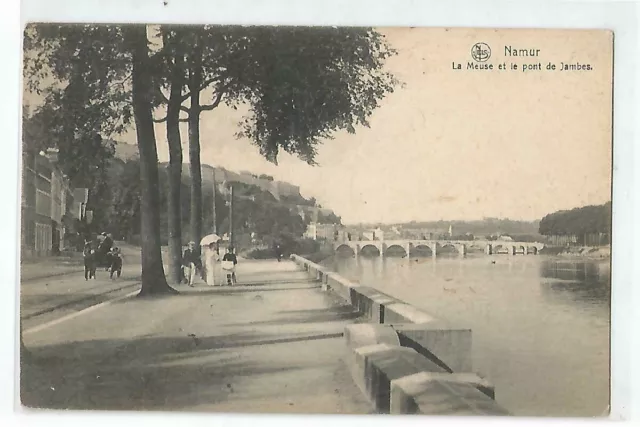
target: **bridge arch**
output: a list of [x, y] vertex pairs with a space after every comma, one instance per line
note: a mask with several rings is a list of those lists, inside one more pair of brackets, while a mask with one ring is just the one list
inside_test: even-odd
[[408, 256], [410, 254], [406, 251], [408, 250], [403, 246], [399, 244], [389, 244], [384, 250], [384, 255], [394, 256], [396, 254], [400, 255], [404, 257]]
[[378, 245], [370, 243], [364, 243], [360, 248], [359, 253], [365, 256], [370, 255], [380, 256], [381, 254], [381, 250], [378, 246]]
[[503, 243], [492, 244], [492, 250], [493, 254], [497, 254], [508, 253], [510, 252], [511, 246]]
[[356, 249], [350, 245], [343, 243], [344, 244], [340, 244], [335, 248], [335, 252], [339, 254], [347, 254], [352, 255], [350, 256], [356, 255]]
[[414, 243], [411, 248], [412, 252], [411, 255], [413, 255], [419, 257], [423, 257], [423, 256], [427, 257], [432, 257], [434, 254], [434, 249], [432, 245], [427, 243], [419, 242], [421, 243]]
[[438, 255], [443, 254], [463, 254], [464, 248], [463, 250], [462, 246], [453, 242], [444, 242], [438, 243], [436, 245]]
[[477, 242], [473, 242], [473, 241], [466, 245], [467, 252], [475, 252], [479, 253], [481, 252], [485, 252], [486, 250], [487, 245], [483, 243]]

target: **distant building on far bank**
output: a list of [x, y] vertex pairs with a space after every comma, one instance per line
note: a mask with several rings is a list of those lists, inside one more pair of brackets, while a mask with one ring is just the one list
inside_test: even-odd
[[377, 228], [373, 230], [367, 230], [362, 233], [362, 236], [364, 240], [375, 241], [380, 241], [384, 240], [385, 233], [380, 227]]
[[339, 232], [339, 227], [334, 224], [326, 224], [311, 222], [307, 227], [307, 229], [305, 233], [305, 237], [310, 239], [317, 240], [322, 240], [333, 241], [336, 236], [336, 232]]

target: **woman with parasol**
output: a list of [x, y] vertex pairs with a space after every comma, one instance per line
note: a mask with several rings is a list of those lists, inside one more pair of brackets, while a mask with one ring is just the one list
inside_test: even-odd
[[206, 283], [210, 286], [215, 286], [215, 279], [216, 265], [219, 258], [216, 248], [216, 244], [221, 238], [215, 234], [210, 234], [202, 239], [200, 243], [202, 250], [204, 274]]

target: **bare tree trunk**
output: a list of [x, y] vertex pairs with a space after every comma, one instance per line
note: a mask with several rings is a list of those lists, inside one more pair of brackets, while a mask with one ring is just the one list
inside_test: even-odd
[[192, 51], [190, 62], [191, 73], [189, 81], [190, 99], [190, 110], [188, 119], [189, 131], [189, 151], [191, 178], [191, 198], [190, 221], [192, 239], [198, 243], [202, 237], [202, 218], [203, 214], [202, 197], [202, 181], [200, 151], [200, 88], [202, 84], [202, 47], [200, 44], [200, 38], [196, 36], [195, 46]]
[[200, 155], [199, 126], [199, 116], [189, 115], [189, 146], [190, 166], [192, 182], [191, 183], [191, 209], [190, 213], [191, 235], [193, 240], [197, 242], [202, 238], [202, 218], [203, 214], [202, 197], [202, 180]]
[[141, 196], [141, 247], [142, 269], [142, 287], [140, 295], [144, 295], [164, 293], [177, 293], [167, 283], [162, 262], [160, 234], [160, 201], [157, 150], [152, 113], [151, 98], [151, 86], [147, 72], [152, 68], [149, 59], [148, 43], [145, 26], [132, 26], [126, 30], [126, 37], [131, 49], [133, 66], [132, 75], [132, 90], [133, 106], [140, 162]]
[[167, 108], [167, 117], [166, 126], [169, 151], [168, 178], [169, 182], [168, 203], [168, 238], [170, 262], [170, 276], [172, 284], [179, 284], [182, 279], [181, 267], [182, 263], [181, 196], [182, 164], [183, 160], [181, 140], [179, 125], [180, 109], [182, 102], [182, 89], [184, 81], [184, 59], [180, 47], [180, 40], [175, 40], [178, 34], [168, 35], [165, 31], [165, 37], [169, 42], [164, 44], [174, 49], [172, 70], [170, 96]]

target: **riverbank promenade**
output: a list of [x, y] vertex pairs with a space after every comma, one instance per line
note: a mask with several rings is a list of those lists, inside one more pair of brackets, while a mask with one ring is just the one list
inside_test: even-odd
[[[178, 285], [179, 295], [153, 298], [139, 298], [130, 294], [139, 288], [135, 274], [121, 278], [120, 285], [109, 285], [106, 278], [87, 283], [79, 273], [29, 283], [30, 290], [21, 302], [23, 316], [29, 317], [22, 337], [30, 355], [24, 358], [21, 369], [21, 399], [23, 405], [34, 408], [124, 410], [172, 410], [217, 412], [363, 414], [372, 413], [372, 407], [354, 383], [344, 362], [345, 348], [343, 333], [347, 325], [361, 321], [353, 307], [334, 294], [322, 291], [321, 284], [290, 261], [239, 261], [237, 286], [210, 287], [199, 281], [194, 288]], [[93, 293], [98, 293], [103, 280], [105, 293], [112, 287], [129, 285], [116, 299], [102, 298], [99, 304], [70, 309], [68, 303], [58, 316], [54, 305], [40, 321], [29, 306], [45, 299], [55, 299], [56, 295], [46, 295], [45, 287], [72, 297], [71, 289], [91, 288]], [[35, 287], [42, 285], [42, 298], [35, 298]]]

